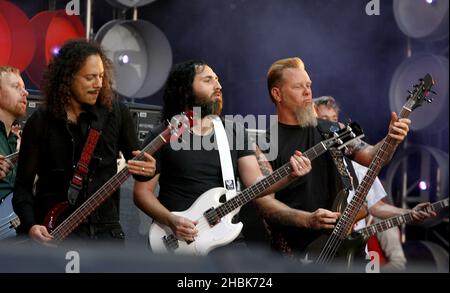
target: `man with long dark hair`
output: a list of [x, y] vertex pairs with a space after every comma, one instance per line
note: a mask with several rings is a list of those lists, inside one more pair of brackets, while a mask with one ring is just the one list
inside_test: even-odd
[[[117, 100], [112, 89], [112, 69], [111, 64], [100, 47], [94, 43], [81, 40], [74, 40], [65, 44], [51, 62], [45, 74], [42, 88], [45, 98], [45, 105], [34, 112], [24, 127], [20, 155], [13, 200], [14, 209], [21, 221], [20, 230], [26, 233], [35, 241], [45, 243], [53, 239], [43, 224], [45, 217], [57, 204], [68, 200], [68, 190], [83, 151], [90, 129], [95, 128], [101, 133], [97, 142], [90, 160], [87, 173], [82, 181], [79, 192], [71, 200], [73, 206], [77, 207], [96, 191], [117, 172], [117, 159], [120, 150], [127, 160], [138, 154], [139, 146], [130, 113], [124, 104]], [[81, 224], [70, 236], [77, 240], [92, 239], [115, 240], [122, 244], [124, 235], [119, 222], [119, 191], [110, 197]], [[150, 155], [145, 154], [145, 161], [128, 161], [129, 171], [134, 175], [136, 180], [148, 180], [154, 175], [155, 161]], [[35, 183], [35, 194], [32, 193]]]
[[[221, 114], [222, 106], [222, 88], [217, 75], [205, 62], [192, 60], [175, 65], [168, 79], [164, 95], [164, 104], [163, 115], [165, 119], [170, 119], [173, 115], [196, 108], [202, 110], [196, 119], [194, 115], [194, 126], [191, 134], [182, 138], [190, 143], [187, 149], [176, 150], [169, 145], [164, 146], [156, 155], [157, 169], [155, 177], [147, 182], [136, 182], [134, 189], [134, 199], [137, 206], [156, 221], [171, 228], [173, 232], [178, 238], [193, 242], [198, 233], [197, 220], [175, 215], [172, 211], [185, 211], [205, 192], [212, 188], [224, 186], [221, 164], [222, 158], [219, 154], [216, 133], [216, 129], [212, 120]], [[257, 182], [262, 176], [253, 149], [250, 145], [244, 127], [237, 123], [227, 123], [222, 120], [228, 140], [231, 157], [232, 167], [236, 176], [240, 178], [244, 186], [249, 186]], [[297, 177], [306, 174], [310, 169], [310, 161], [298, 152], [290, 160], [293, 172], [284, 180], [266, 190], [265, 194], [269, 193]], [[147, 140], [152, 140], [162, 129], [157, 128], [150, 131]], [[154, 191], [158, 182], [160, 186], [159, 197], [155, 196]], [[211, 142], [212, 148], [208, 149], [204, 146]], [[196, 141], [202, 141], [201, 145], [194, 145]], [[243, 142], [236, 141], [241, 137]], [[238, 148], [239, 144], [245, 147]]]

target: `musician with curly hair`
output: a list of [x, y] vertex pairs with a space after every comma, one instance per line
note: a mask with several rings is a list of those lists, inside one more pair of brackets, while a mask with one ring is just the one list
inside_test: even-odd
[[[50, 63], [45, 74], [42, 88], [45, 99], [44, 106], [37, 109], [29, 119], [24, 127], [13, 200], [14, 209], [21, 222], [20, 230], [39, 243], [46, 243], [54, 239], [44, 225], [47, 214], [59, 203], [69, 201], [75, 210], [117, 172], [117, 159], [120, 150], [128, 161], [128, 167], [135, 179], [145, 181], [154, 175], [156, 161], [149, 155], [145, 153], [145, 161], [129, 160], [139, 153], [140, 148], [131, 116], [127, 107], [117, 99], [113, 91], [112, 64], [98, 44], [82, 40], [73, 40], [64, 45]], [[87, 244], [94, 239], [123, 243], [124, 235], [119, 220], [119, 194], [117, 190], [109, 197], [81, 223], [69, 237]], [[85, 162], [80, 159], [91, 129], [95, 129], [100, 134], [94, 148], [87, 167], [78, 162]], [[75, 170], [85, 170], [81, 183], [73, 180]], [[35, 183], [35, 195], [33, 191]]]

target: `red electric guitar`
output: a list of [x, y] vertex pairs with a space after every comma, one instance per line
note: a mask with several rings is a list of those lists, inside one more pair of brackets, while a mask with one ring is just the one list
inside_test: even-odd
[[[70, 210], [71, 206], [67, 201], [56, 205], [47, 215], [44, 220], [44, 225], [54, 238], [54, 242], [58, 243], [68, 236], [74, 230], [94, 211], [108, 198], [129, 178], [131, 174], [126, 166], [125, 167], [112, 177], [98, 190], [92, 195], [74, 211], [68, 217], [64, 217]], [[164, 145], [172, 140], [177, 140], [186, 130], [190, 130], [193, 124], [192, 113], [178, 115], [173, 117], [166, 129], [146, 146], [142, 150], [140, 154], [133, 158], [133, 160], [143, 160], [144, 156], [144, 151], [152, 155]]]

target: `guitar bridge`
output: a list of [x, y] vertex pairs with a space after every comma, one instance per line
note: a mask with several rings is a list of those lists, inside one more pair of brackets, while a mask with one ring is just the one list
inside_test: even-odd
[[178, 240], [172, 233], [171, 235], [165, 236], [163, 238], [163, 242], [166, 247], [169, 251], [173, 251], [177, 249], [179, 247]]
[[212, 227], [216, 225], [216, 224], [220, 222], [220, 218], [216, 211], [214, 207], [213, 207], [209, 209], [204, 213], [204, 215], [207, 221], [211, 228]]

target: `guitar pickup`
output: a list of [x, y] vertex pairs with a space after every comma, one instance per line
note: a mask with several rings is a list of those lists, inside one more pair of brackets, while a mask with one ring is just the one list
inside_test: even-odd
[[349, 234], [351, 235], [348, 235], [347, 239], [352, 240], [350, 241], [355, 240], [359, 240], [363, 239], [367, 240], [363, 233], [360, 232], [362, 231], [353, 231]]
[[204, 213], [204, 215], [207, 221], [211, 228], [212, 227], [216, 225], [216, 224], [220, 222], [220, 218], [216, 211], [214, 207], [213, 207], [209, 209]]
[[172, 233], [171, 235], [165, 236], [164, 235], [163, 240], [162, 238], [164, 244], [169, 251], [173, 251], [177, 249], [179, 247], [178, 240]]

